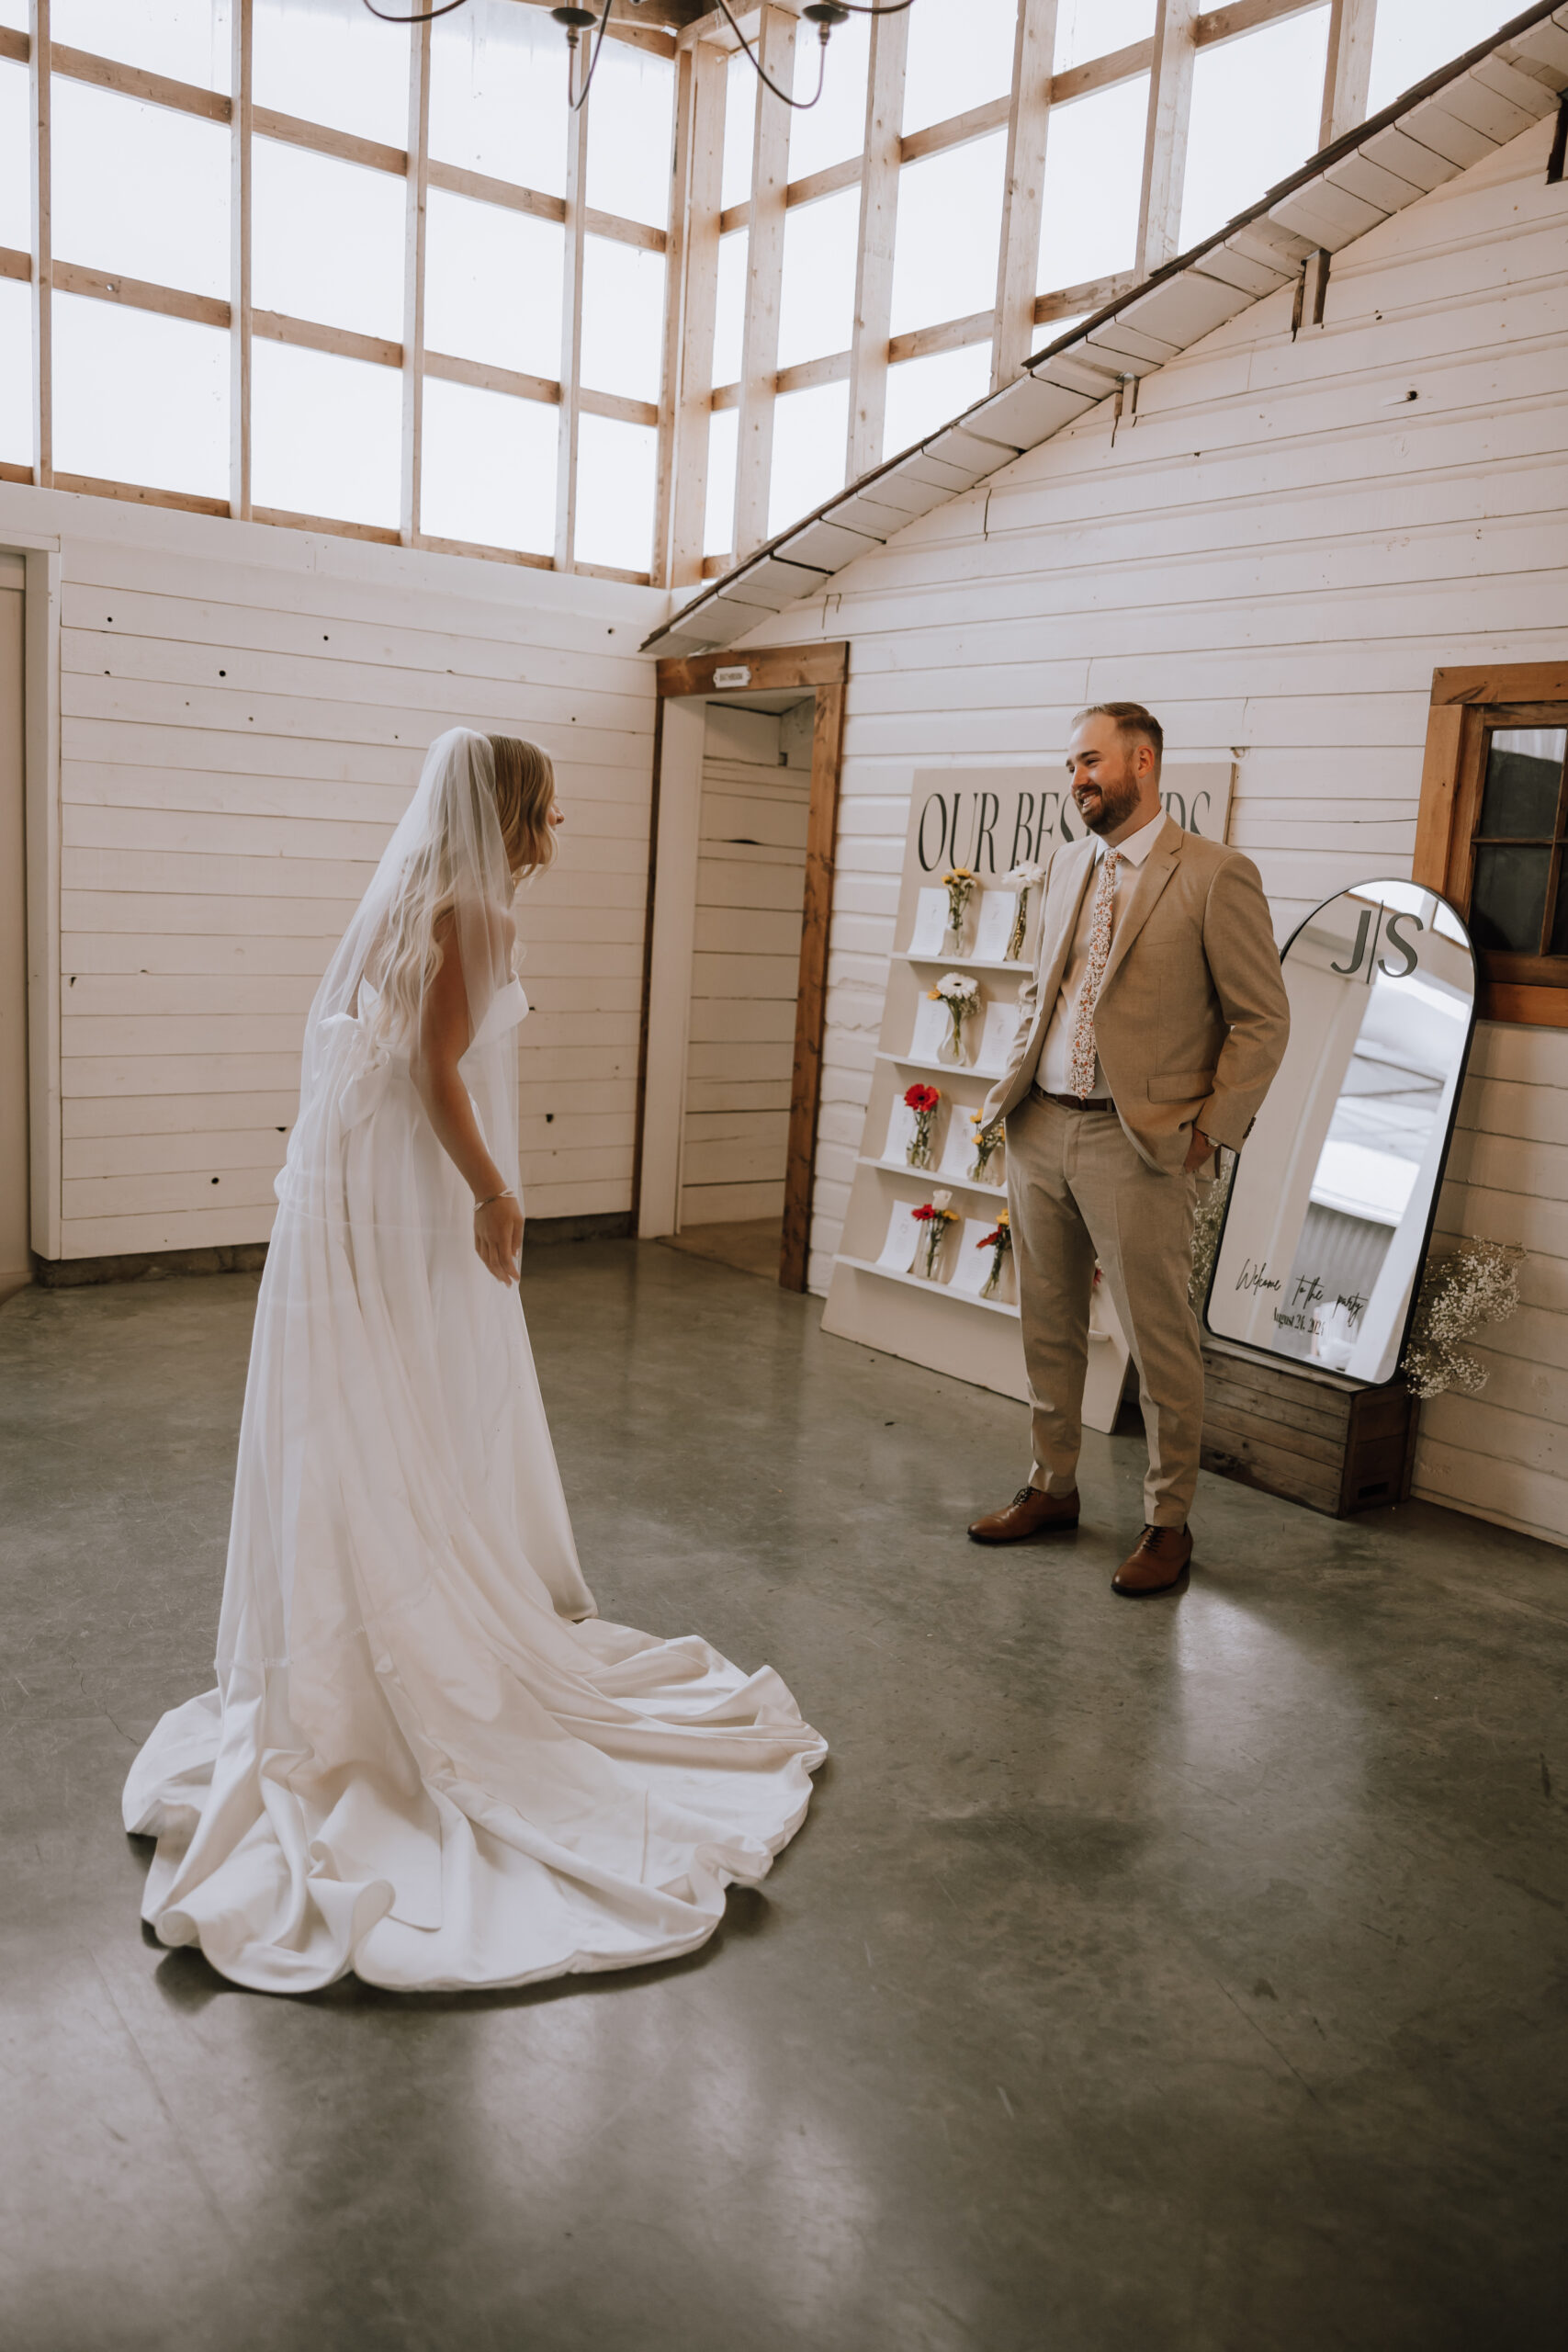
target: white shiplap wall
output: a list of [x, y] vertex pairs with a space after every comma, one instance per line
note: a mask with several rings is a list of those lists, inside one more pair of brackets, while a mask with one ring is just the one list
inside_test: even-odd
[[274, 1178], [294, 1114], [302, 1021], [321, 969], [412, 791], [429, 740], [453, 723], [533, 736], [555, 757], [568, 819], [560, 861], [518, 901], [532, 1015], [521, 1034], [524, 1170], [529, 1214], [542, 1217], [623, 1210], [630, 1204], [651, 767], [652, 671], [637, 646], [666, 599], [628, 586], [0, 484], [0, 545], [54, 534], [60, 541], [62, 1255], [74, 1258], [264, 1239], [271, 1229]]
[[[849, 637], [852, 645], [811, 1284], [825, 1290], [859, 1139], [885, 986], [912, 762], [1024, 759], [1061, 750], [1074, 709], [1089, 699], [1140, 697], [1159, 711], [1177, 752], [1238, 760], [1230, 838], [1258, 859], [1282, 935], [1310, 905], [1356, 879], [1410, 871], [1432, 670], [1438, 665], [1562, 657], [1568, 639], [1568, 187], [1544, 184], [1551, 126], [1544, 123], [1335, 257], [1324, 325], [1290, 337], [1291, 293], [1273, 296], [1145, 381], [1132, 427], [1100, 411], [836, 576], [822, 604], [790, 608], [747, 643]], [[1490, 1388], [1477, 1403], [1443, 1399], [1425, 1409], [1416, 1491], [1562, 1542], [1568, 1524], [1568, 1034], [1492, 1028], [1480, 1036], [1440, 1227], [1525, 1241], [1527, 1311], [1492, 1336]]]

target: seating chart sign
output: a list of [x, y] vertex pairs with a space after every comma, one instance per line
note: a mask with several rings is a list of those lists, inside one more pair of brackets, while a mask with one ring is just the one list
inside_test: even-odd
[[982, 896], [975, 936], [974, 954], [977, 960], [988, 962], [1003, 961], [1015, 920], [1019, 895], [1018, 890], [985, 889]]
[[989, 1277], [994, 1254], [991, 1249], [983, 1246], [987, 1236], [996, 1229], [994, 1218], [966, 1218], [964, 1223], [958, 1252], [958, 1261], [952, 1279], [955, 1290], [978, 1296]]
[[883, 1247], [876, 1263], [890, 1272], [908, 1272], [911, 1268], [920, 1234], [920, 1227], [914, 1216], [914, 1204], [900, 1203], [895, 1205], [891, 1214]]

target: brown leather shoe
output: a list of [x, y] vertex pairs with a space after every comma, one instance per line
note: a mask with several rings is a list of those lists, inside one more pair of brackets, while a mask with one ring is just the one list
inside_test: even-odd
[[1145, 1525], [1140, 1541], [1112, 1578], [1112, 1590], [1121, 1597], [1144, 1598], [1171, 1591], [1185, 1579], [1193, 1547], [1189, 1529]]
[[1041, 1533], [1068, 1531], [1078, 1524], [1080, 1506], [1077, 1489], [1066, 1496], [1054, 1496], [1028, 1486], [1019, 1490], [1010, 1504], [974, 1521], [967, 1530], [971, 1541], [985, 1544], [1000, 1544], [1021, 1541]]

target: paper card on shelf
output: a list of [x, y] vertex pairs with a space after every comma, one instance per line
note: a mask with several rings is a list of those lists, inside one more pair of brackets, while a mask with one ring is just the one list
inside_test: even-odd
[[1003, 961], [1017, 910], [1018, 894], [1016, 890], [990, 889], [986, 891], [980, 906], [973, 953], [976, 959], [985, 961]]
[[952, 1279], [953, 1288], [978, 1296], [989, 1274], [993, 1254], [992, 1250], [979, 1246], [987, 1235], [996, 1229], [995, 1218], [967, 1219], [963, 1224], [958, 1250], [958, 1261]]
[[896, 1097], [891, 1109], [884, 1155], [886, 1159], [904, 1161], [914, 1133], [915, 1114], [900, 1097]]
[[921, 888], [918, 895], [914, 925], [908, 951], [911, 955], [937, 956], [941, 954], [947, 928], [948, 900], [945, 888]]
[[999, 1075], [1005, 1069], [1018, 1029], [1018, 1009], [1014, 1001], [994, 999], [987, 1004], [975, 1067], [988, 1075]]
[[923, 995], [919, 999], [909, 1052], [915, 1059], [935, 1062], [940, 1048], [948, 1033], [949, 1016], [944, 1003]]
[[914, 1218], [914, 1204], [901, 1203], [895, 1205], [891, 1215], [884, 1246], [876, 1262], [881, 1267], [892, 1272], [906, 1272], [910, 1271], [922, 1229]]
[[969, 1106], [956, 1102], [951, 1111], [939, 1171], [942, 1175], [964, 1182], [970, 1182], [970, 1170], [973, 1163], [975, 1130], [970, 1122]]

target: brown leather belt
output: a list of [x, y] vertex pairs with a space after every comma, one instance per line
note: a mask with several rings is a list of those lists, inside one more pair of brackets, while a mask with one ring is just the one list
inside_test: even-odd
[[1072, 1111], [1109, 1113], [1113, 1111], [1115, 1105], [1108, 1099], [1099, 1098], [1083, 1100], [1074, 1095], [1049, 1092], [1032, 1082], [1031, 1093], [1036, 1099]]

